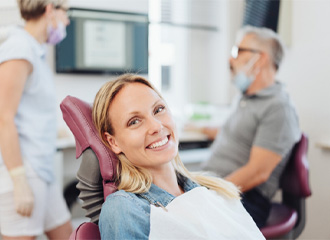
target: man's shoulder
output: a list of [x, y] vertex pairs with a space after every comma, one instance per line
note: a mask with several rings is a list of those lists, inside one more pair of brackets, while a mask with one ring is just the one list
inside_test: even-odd
[[268, 108], [277, 109], [284, 109], [286, 108], [295, 109], [294, 105], [288, 92], [285, 88], [284, 85], [278, 82], [276, 83], [276, 87], [274, 90], [273, 94], [268, 99]]

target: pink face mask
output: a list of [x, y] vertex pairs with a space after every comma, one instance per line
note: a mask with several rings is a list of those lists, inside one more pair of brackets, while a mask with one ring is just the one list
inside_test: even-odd
[[54, 45], [55, 45], [62, 41], [66, 36], [66, 28], [62, 22], [60, 21], [59, 21], [56, 28], [53, 27], [52, 24], [49, 24], [47, 28], [47, 32], [48, 36], [47, 43]]

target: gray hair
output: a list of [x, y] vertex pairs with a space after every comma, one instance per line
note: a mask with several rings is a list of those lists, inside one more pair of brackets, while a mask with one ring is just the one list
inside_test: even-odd
[[278, 70], [281, 63], [283, 59], [284, 55], [285, 48], [283, 43], [278, 34], [273, 31], [273, 30], [267, 28], [261, 27], [263, 28], [251, 26], [244, 26], [243, 28], [238, 31], [237, 36], [236, 43], [240, 42], [246, 35], [250, 34], [254, 35], [258, 42], [262, 45], [267, 48], [269, 52], [268, 52], [274, 65], [276, 70]]
[[68, 7], [68, 1], [66, 0], [17, 0], [18, 6], [20, 10], [21, 15], [24, 20], [38, 19], [45, 11], [45, 9], [48, 4], [52, 4], [55, 8], [60, 8], [67, 9]]

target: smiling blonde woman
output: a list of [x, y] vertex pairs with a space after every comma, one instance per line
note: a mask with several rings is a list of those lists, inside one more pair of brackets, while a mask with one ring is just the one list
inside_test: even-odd
[[232, 184], [219, 178], [190, 173], [181, 162], [178, 152], [178, 140], [176, 127], [170, 110], [158, 91], [145, 79], [139, 76], [126, 74], [113, 81], [106, 83], [99, 91], [96, 96], [93, 107], [93, 120], [105, 144], [117, 155], [119, 160], [117, 182], [119, 191], [109, 195], [102, 207], [99, 224], [102, 239], [114, 238], [119, 239], [194, 239], [198, 238], [211, 239], [264, 239], [261, 233], [241, 204], [238, 189]]

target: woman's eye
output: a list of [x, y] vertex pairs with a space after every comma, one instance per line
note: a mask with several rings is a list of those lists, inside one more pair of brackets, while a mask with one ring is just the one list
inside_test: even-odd
[[131, 126], [136, 124], [140, 122], [139, 119], [135, 119], [131, 120], [128, 124], [128, 126]]
[[160, 106], [156, 108], [155, 113], [156, 114], [164, 110], [166, 108], [164, 106]]

